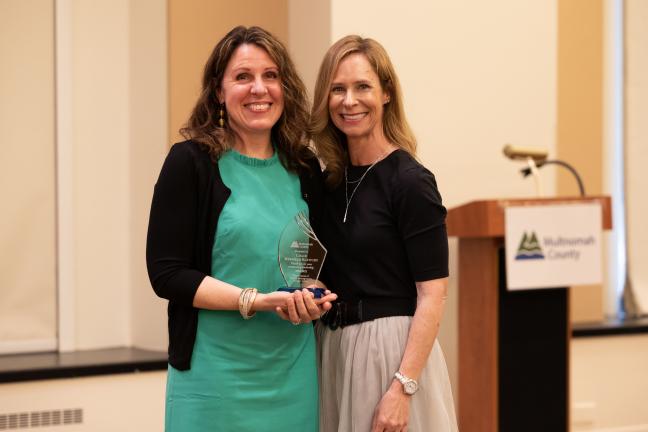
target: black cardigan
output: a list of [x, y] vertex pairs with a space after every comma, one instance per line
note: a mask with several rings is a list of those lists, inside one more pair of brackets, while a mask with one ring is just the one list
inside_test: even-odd
[[[146, 255], [148, 274], [155, 293], [159, 296], [168, 300], [169, 363], [175, 368], [181, 370], [189, 370], [197, 328], [198, 309], [192, 306], [197, 288], [205, 277], [211, 274], [212, 248], [219, 216], [231, 192], [222, 181], [217, 163], [213, 162], [208, 153], [197, 142], [185, 141], [173, 145], [164, 163], [154, 190], [148, 229]], [[313, 155], [308, 161], [311, 170], [304, 169], [299, 173], [302, 196], [308, 205], [312, 224], [316, 226], [322, 200], [323, 184], [319, 163]]]

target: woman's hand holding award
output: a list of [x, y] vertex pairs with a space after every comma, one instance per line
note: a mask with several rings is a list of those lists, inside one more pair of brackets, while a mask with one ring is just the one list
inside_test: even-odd
[[315, 298], [322, 298], [326, 289], [318, 287], [314, 288], [312, 286], [317, 284], [321, 285], [318, 280], [327, 252], [326, 248], [320, 243], [304, 213], [300, 212], [292, 218], [282, 231], [278, 244], [278, 256], [279, 268], [286, 285], [278, 290], [292, 292], [306, 288], [314, 294]]

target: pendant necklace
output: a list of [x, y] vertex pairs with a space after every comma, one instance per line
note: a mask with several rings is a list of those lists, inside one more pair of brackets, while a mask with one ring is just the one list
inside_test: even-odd
[[[369, 172], [375, 165], [386, 157], [390, 149], [387, 149], [384, 153], [375, 160], [367, 169], [358, 180], [352, 181], [348, 181], [348, 168], [346, 165], [344, 170], [345, 180], [345, 195], [346, 205], [342, 223], [346, 223], [347, 217], [348, 212], [350, 204], [354, 196], [362, 181]], [[356, 183], [349, 197], [348, 188], [349, 184]]]

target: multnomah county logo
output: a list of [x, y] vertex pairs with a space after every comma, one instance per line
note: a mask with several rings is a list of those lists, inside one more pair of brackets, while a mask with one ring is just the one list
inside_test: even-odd
[[545, 257], [540, 244], [537, 239], [536, 233], [533, 230], [529, 236], [527, 232], [524, 232], [517, 251], [515, 258], [515, 260], [544, 259]]

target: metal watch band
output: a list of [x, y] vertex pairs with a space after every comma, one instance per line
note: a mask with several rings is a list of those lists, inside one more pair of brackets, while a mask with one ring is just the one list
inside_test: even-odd
[[394, 376], [403, 386], [403, 391], [409, 395], [413, 395], [418, 389], [418, 385], [417, 381], [408, 377], [397, 371]]

